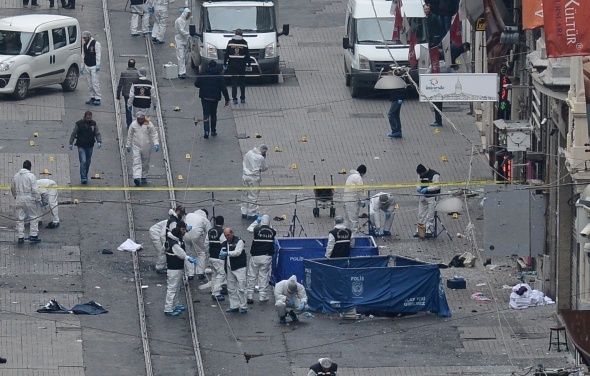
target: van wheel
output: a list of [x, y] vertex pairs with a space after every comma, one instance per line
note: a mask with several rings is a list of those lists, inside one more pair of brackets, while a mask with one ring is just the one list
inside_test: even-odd
[[351, 77], [350, 88], [351, 96], [352, 98], [356, 98], [360, 97], [362, 90], [363, 89], [359, 88], [354, 79], [354, 77]]
[[61, 85], [64, 92], [72, 92], [76, 90], [79, 78], [79, 71], [76, 67], [72, 65], [69, 69], [67, 73], [66, 78], [62, 84]]
[[14, 92], [12, 93], [12, 97], [15, 99], [20, 100], [24, 100], [26, 97], [28, 93], [29, 87], [29, 79], [27, 76], [23, 75], [21, 76], [20, 76], [16, 83]]

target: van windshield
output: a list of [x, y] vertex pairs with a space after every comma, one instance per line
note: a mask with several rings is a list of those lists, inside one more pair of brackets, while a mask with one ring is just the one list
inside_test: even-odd
[[243, 6], [245, 7], [206, 7], [204, 16], [206, 32], [228, 32], [232, 33], [239, 28], [246, 32], [273, 32], [276, 30], [273, 8], [269, 7]]
[[[394, 25], [394, 18], [380, 18], [378, 19], [372, 18], [366, 19], [356, 19], [356, 43], [361, 44], [371, 44], [387, 42], [389, 44], [401, 44], [401, 40], [392, 41]], [[407, 18], [411, 28], [415, 33], [419, 43], [426, 43], [425, 22], [425, 18]], [[385, 39], [382, 37], [382, 33]]]
[[0, 30], [0, 55], [20, 55], [25, 54], [26, 51], [33, 34], [29, 32], [20, 32], [14, 31]]

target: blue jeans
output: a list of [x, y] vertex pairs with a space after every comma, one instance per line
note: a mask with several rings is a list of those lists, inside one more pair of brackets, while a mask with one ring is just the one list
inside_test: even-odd
[[86, 148], [78, 146], [79, 159], [80, 163], [80, 173], [81, 179], [87, 179], [89, 169], [91, 162], [92, 155], [93, 151], [93, 147], [90, 147]]
[[401, 108], [402, 104], [398, 103], [397, 99], [396, 101], [392, 101], [390, 108], [388, 112], [388, 117], [392, 133], [400, 133], [402, 132], [402, 128], [400, 116]]

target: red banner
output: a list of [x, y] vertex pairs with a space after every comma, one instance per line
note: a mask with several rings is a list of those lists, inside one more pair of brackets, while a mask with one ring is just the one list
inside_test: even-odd
[[543, 0], [523, 0], [522, 7], [523, 29], [527, 29], [531, 30], [544, 25], [543, 20]]
[[450, 32], [451, 33], [450, 38], [451, 42], [455, 44], [457, 46], [461, 46], [463, 43], [462, 37], [461, 28], [459, 17], [459, 13], [457, 13], [454, 17], [451, 25]]
[[588, 22], [588, 15], [590, 15], [590, 1], [586, 0], [543, 0], [543, 11], [547, 56], [552, 57], [582, 56], [590, 54], [590, 22]]
[[432, 48], [430, 48], [429, 52], [431, 63], [431, 72], [429, 73], [440, 73], [440, 53], [439, 48], [436, 46]]
[[392, 38], [392, 41], [395, 42], [400, 38], [400, 34], [402, 30], [403, 26], [403, 20], [401, 12], [402, 3], [401, 0], [400, 0], [396, 9], [395, 13], [394, 26]]
[[414, 32], [412, 30], [410, 33], [410, 40], [409, 49], [408, 60], [412, 69], [416, 68], [418, 61], [416, 55], [415, 49], [417, 44], [417, 38]]

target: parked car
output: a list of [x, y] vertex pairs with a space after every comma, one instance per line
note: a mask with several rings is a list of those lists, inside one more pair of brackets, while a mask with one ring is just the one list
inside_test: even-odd
[[78, 82], [81, 63], [81, 37], [80, 27], [77, 19], [70, 17], [44, 14], [9, 17], [0, 19], [0, 94], [10, 94], [13, 98], [21, 100], [25, 99], [30, 89], [49, 85], [60, 84], [65, 92], [71, 92], [76, 90]]

